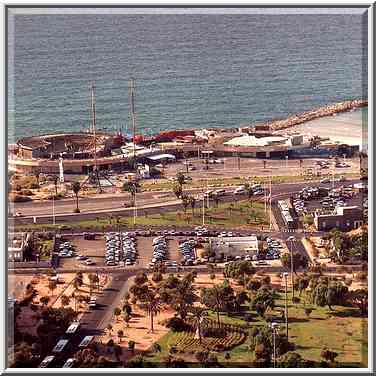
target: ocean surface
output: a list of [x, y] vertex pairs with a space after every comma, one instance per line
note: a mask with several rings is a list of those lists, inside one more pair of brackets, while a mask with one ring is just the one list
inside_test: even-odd
[[140, 133], [155, 133], [163, 129], [214, 127], [233, 127], [280, 118], [327, 104], [344, 100], [367, 97], [367, 50], [366, 17], [359, 15], [207, 15], [203, 14], [173, 15], [112, 14], [108, 15], [55, 15], [16, 15], [9, 24], [8, 141], [13, 142], [20, 137], [62, 131], [67, 132], [88, 129], [90, 122], [90, 104], [89, 89], [92, 81], [96, 84], [97, 128], [109, 130], [130, 130], [128, 86], [131, 76], [136, 79], [136, 98], [137, 126]]

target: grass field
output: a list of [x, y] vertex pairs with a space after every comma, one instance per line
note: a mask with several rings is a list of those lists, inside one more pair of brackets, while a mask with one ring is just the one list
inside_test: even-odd
[[[252, 228], [265, 224], [267, 221], [264, 210], [264, 205], [258, 202], [243, 201], [235, 203], [219, 203], [218, 207], [213, 207], [205, 210], [205, 225], [215, 225], [232, 229], [241, 227]], [[143, 226], [175, 226], [198, 225], [202, 225], [202, 215], [201, 208], [197, 206], [193, 217], [191, 209], [184, 213], [184, 211], [169, 212], [149, 215], [138, 216], [136, 220], [136, 225]], [[119, 217], [118, 220], [114, 217], [111, 224], [109, 219], [90, 220], [73, 222], [63, 228], [76, 230], [81, 229], [90, 229], [98, 231], [103, 231], [111, 228], [115, 228], [119, 225], [131, 228], [133, 227], [133, 217]], [[17, 231], [40, 230], [53, 230], [60, 227], [58, 226], [38, 224], [25, 226], [16, 226]]]
[[[315, 307], [310, 316], [305, 315], [303, 302], [295, 305], [289, 303], [289, 341], [295, 344], [295, 352], [299, 353], [304, 359], [320, 362], [322, 360], [320, 354], [325, 347], [338, 353], [337, 361], [339, 367], [367, 367], [367, 318], [359, 317], [357, 309], [346, 307], [335, 306], [333, 312], [327, 307]], [[239, 364], [250, 364], [254, 361], [253, 354], [249, 349], [250, 341], [249, 335], [245, 342], [229, 351], [231, 359], [225, 360], [225, 352], [217, 352], [216, 355], [220, 363], [235, 367]], [[158, 363], [168, 355], [168, 349], [178, 341], [178, 334], [170, 331], [158, 341], [162, 348], [162, 352], [149, 355], [148, 360]], [[232, 317], [221, 313], [221, 322], [238, 325], [243, 325], [247, 323], [241, 318], [245, 311], [241, 315]], [[274, 310], [269, 312], [266, 316], [274, 317], [274, 321], [280, 321], [280, 312], [284, 307], [284, 299], [278, 299]], [[254, 319], [248, 325], [266, 325], [265, 320], [261, 319], [252, 311], [248, 311]], [[279, 331], [284, 334], [285, 328], [284, 323], [280, 322]], [[192, 355], [187, 355], [187, 361], [192, 361]], [[179, 357], [185, 358], [185, 354], [178, 354]], [[211, 311], [210, 316], [215, 319], [215, 315]]]

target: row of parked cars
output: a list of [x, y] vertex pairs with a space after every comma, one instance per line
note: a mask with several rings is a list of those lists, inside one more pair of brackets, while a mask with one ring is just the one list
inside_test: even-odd
[[153, 256], [151, 261], [149, 264], [150, 267], [154, 266], [156, 263], [161, 262], [165, 262], [168, 257], [168, 245], [167, 240], [165, 236], [161, 235], [162, 236], [155, 237], [153, 240]]
[[106, 244], [105, 263], [108, 266], [118, 266], [121, 260], [124, 264], [129, 266], [134, 264], [136, 260], [137, 256], [136, 242], [136, 238], [129, 233], [122, 233], [110, 232], [105, 235]]
[[281, 252], [283, 248], [283, 246], [280, 241], [280, 240], [272, 238], [273, 237], [267, 237], [266, 240], [266, 247], [264, 248], [264, 252], [261, 254], [257, 254], [257, 260], [270, 260], [279, 259], [281, 255]]
[[301, 214], [306, 212], [305, 203], [305, 201], [301, 199], [297, 198], [296, 198], [292, 200], [292, 204], [295, 210], [298, 215], [302, 215]]
[[64, 258], [72, 257], [76, 255], [76, 253], [73, 245], [69, 242], [64, 242], [59, 245], [58, 253], [59, 257]]
[[195, 249], [197, 244], [195, 240], [193, 239], [189, 239], [187, 240], [183, 240], [179, 241], [179, 249], [184, 259], [181, 264], [184, 265], [190, 266], [195, 264], [196, 255], [195, 253]]

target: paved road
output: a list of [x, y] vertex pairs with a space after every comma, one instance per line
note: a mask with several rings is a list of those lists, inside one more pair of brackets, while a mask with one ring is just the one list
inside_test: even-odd
[[116, 306], [119, 306], [121, 298], [129, 287], [129, 278], [136, 273], [134, 272], [124, 272], [113, 275], [113, 280], [110, 285], [101, 292], [97, 297], [97, 308], [89, 311], [83, 315], [80, 321], [82, 325], [83, 330], [86, 335], [100, 335], [102, 330], [106, 327], [106, 322], [110, 320], [112, 316], [113, 310]]
[[[71, 200], [63, 200], [55, 202], [55, 220], [57, 224], [61, 224], [74, 221], [79, 221], [100, 218], [108, 218], [109, 214], [124, 216], [134, 216], [134, 208], [123, 208], [124, 197], [120, 195], [114, 195], [111, 197], [99, 197], [87, 198], [80, 200], [81, 213], [72, 213], [72, 204]], [[138, 215], [152, 214], [169, 211], [175, 211], [182, 208], [180, 201], [167, 192], [158, 194], [149, 192], [137, 195], [138, 209]], [[24, 225], [33, 223], [33, 216], [37, 216], [37, 223], [52, 223], [52, 206], [50, 201], [42, 203], [34, 203], [30, 202], [16, 205], [14, 210], [23, 213], [26, 217], [13, 218], [9, 218], [9, 222], [10, 226], [19, 225]], [[307, 186], [317, 186], [317, 182], [292, 183], [272, 185], [272, 200], [275, 201], [279, 199], [286, 198]], [[236, 196], [228, 194], [220, 199], [224, 202], [230, 202], [235, 200], [244, 199], [244, 196]], [[357, 182], [360, 180], [349, 180], [347, 184]], [[343, 183], [336, 182], [334, 186], [341, 186]], [[191, 193], [197, 193], [197, 190], [190, 190]], [[233, 188], [226, 189], [229, 193]], [[261, 196], [257, 200], [264, 200]]]

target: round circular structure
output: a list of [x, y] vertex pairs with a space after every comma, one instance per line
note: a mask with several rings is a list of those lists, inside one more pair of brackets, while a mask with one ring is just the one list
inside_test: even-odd
[[71, 158], [86, 158], [95, 153], [99, 157], [106, 153], [106, 146], [110, 147], [108, 141], [113, 139], [113, 136], [101, 133], [95, 135], [91, 133], [72, 133], [70, 134], [62, 134], [35, 136], [21, 139], [17, 142], [18, 148], [18, 153], [20, 157], [39, 158], [45, 158], [54, 159], [62, 157]]
[[99, 132], [95, 133], [75, 133], [53, 134], [29, 137], [21, 139], [17, 142], [16, 146], [12, 152], [13, 157], [10, 160], [10, 164], [14, 170], [26, 173], [32, 173], [37, 170], [49, 173], [59, 173], [60, 169], [59, 163], [62, 159], [65, 172], [78, 173], [87, 173], [93, 170], [95, 165], [101, 169], [108, 169], [114, 164], [118, 162], [113, 155], [113, 151], [121, 146], [123, 141], [118, 135]]

